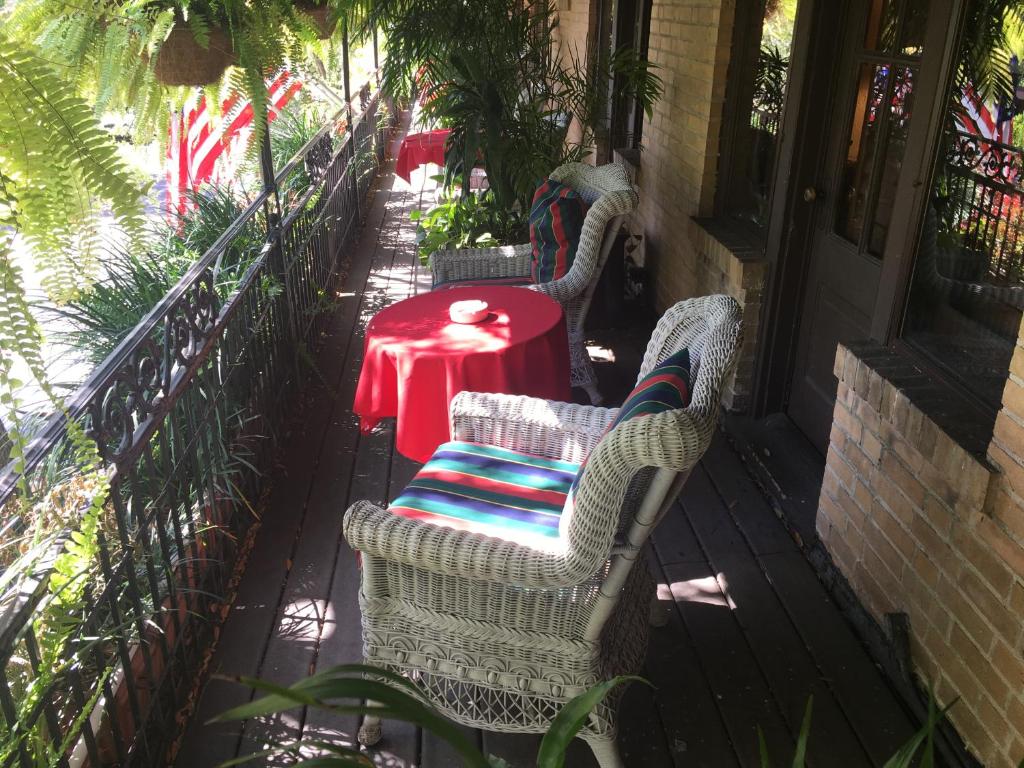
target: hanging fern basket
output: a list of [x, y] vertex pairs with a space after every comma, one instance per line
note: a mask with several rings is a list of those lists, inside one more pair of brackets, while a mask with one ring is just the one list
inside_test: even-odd
[[220, 27], [210, 27], [209, 32], [209, 46], [204, 48], [197, 42], [191, 29], [184, 21], [178, 20], [173, 25], [166, 39], [157, 52], [154, 68], [156, 79], [164, 85], [177, 86], [201, 86], [217, 82], [228, 67], [236, 61], [229, 35]]
[[310, 17], [314, 25], [318, 29], [320, 39], [329, 39], [334, 33], [337, 23], [337, 17], [333, 14], [331, 9], [328, 5], [315, 3], [313, 0], [301, 0], [295, 3], [296, 9], [302, 13]]

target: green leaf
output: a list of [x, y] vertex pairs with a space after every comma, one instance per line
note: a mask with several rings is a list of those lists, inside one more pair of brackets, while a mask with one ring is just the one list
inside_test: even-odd
[[765, 738], [764, 733], [760, 726], [757, 726], [757, 730], [759, 750], [760, 764], [761, 768], [772, 768], [772, 764], [770, 758]]
[[795, 752], [792, 764], [792, 768], [805, 768], [806, 753], [810, 730], [813, 704], [813, 696], [809, 696], [804, 716], [798, 738]]
[[643, 678], [632, 676], [620, 676], [594, 686], [567, 703], [555, 718], [542, 740], [537, 759], [537, 768], [564, 768], [566, 750], [586, 722], [594, 708], [604, 700], [610, 692], [620, 685], [630, 681], [639, 681], [648, 684]]

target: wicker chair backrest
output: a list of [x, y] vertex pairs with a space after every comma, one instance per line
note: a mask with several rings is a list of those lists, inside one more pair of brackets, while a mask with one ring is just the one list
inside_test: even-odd
[[602, 546], [605, 558], [616, 540], [628, 539], [631, 546], [640, 546], [680, 492], [685, 478], [709, 446], [717, 424], [723, 387], [733, 371], [742, 340], [741, 311], [735, 299], [719, 295], [683, 301], [670, 308], [660, 320], [648, 346], [640, 373], [641, 379], [658, 363], [683, 347], [691, 349], [691, 401], [688, 407], [623, 421], [602, 438], [591, 453], [575, 494], [574, 504], [563, 523], [563, 531], [573, 546], [585, 548], [596, 557]]

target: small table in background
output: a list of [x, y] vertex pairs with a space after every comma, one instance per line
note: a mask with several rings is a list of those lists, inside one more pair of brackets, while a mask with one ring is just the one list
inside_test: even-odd
[[[570, 399], [569, 357], [564, 317], [560, 304], [541, 293], [522, 288], [495, 286], [491, 287], [461, 287], [421, 294], [396, 303], [379, 312], [367, 325], [364, 357], [353, 406], [364, 432], [370, 431], [381, 418], [397, 417], [396, 447], [403, 456], [424, 463], [439, 445], [449, 439], [448, 405], [459, 391], [511, 393], [562, 401]], [[452, 302], [475, 298], [488, 302], [490, 317], [479, 324], [465, 325], [451, 322], [448, 312]]]
[[413, 169], [428, 164], [433, 164], [444, 167], [445, 161], [445, 145], [451, 130], [445, 129], [441, 129], [426, 132], [409, 134], [402, 140], [396, 160], [395, 173], [409, 183]]

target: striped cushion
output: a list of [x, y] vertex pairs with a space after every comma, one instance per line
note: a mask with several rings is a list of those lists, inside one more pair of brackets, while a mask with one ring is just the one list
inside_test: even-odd
[[[689, 379], [690, 375], [690, 359], [688, 349], [683, 349], [667, 358], [638, 382], [636, 386], [624, 402], [615, 418], [605, 430], [605, 436], [618, 425], [633, 418], [687, 407], [690, 403]], [[583, 475], [586, 464], [585, 459], [570, 489], [574, 494]]]
[[690, 358], [688, 349], [682, 349], [664, 360], [639, 381], [636, 386], [624, 402], [616, 417], [609, 426], [609, 431], [619, 424], [635, 417], [684, 408], [690, 404], [689, 378], [690, 374]]
[[578, 465], [480, 444], [454, 441], [442, 445], [388, 509], [395, 514], [443, 526], [475, 532], [531, 546], [549, 547], [559, 536], [558, 525], [568, 491], [579, 469]]
[[548, 178], [535, 192], [529, 218], [529, 225], [532, 249], [531, 272], [534, 283], [543, 283], [560, 279], [568, 273], [576, 254], [588, 205], [579, 194], [570, 187]]

